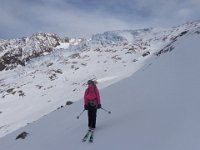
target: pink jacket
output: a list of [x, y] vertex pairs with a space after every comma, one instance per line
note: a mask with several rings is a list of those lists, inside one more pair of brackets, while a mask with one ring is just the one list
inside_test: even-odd
[[84, 98], [84, 105], [87, 105], [88, 103], [88, 101], [93, 100], [97, 100], [97, 103], [100, 104], [101, 104], [100, 100], [100, 96], [98, 88], [93, 85], [88, 85], [88, 87], [85, 91]]

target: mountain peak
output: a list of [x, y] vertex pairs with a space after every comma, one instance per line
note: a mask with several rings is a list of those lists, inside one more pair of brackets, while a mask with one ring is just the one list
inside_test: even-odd
[[19, 65], [25, 66], [26, 62], [34, 58], [39, 57], [45, 54], [47, 54], [53, 51], [53, 49], [54, 51], [56, 46], [60, 45], [60, 43], [69, 43], [69, 39], [68, 37], [64, 38], [62, 38], [56, 34], [50, 33], [45, 33], [37, 32], [39, 33], [35, 33], [29, 37], [25, 37], [17, 39], [9, 40], [4, 40], [0, 42], [0, 55], [1, 59], [0, 64], [0, 71], [7, 69], [5, 70], [13, 69]]

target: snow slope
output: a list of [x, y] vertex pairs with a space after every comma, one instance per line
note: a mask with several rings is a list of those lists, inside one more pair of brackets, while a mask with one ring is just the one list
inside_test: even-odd
[[[27, 126], [16, 131], [0, 139], [0, 150], [51, 150], [60, 149], [58, 150], [71, 149], [92, 150], [113, 149], [117, 150], [126, 149], [149, 150], [200, 150], [200, 129], [199, 131], [200, 122], [199, 115], [200, 111], [199, 107], [200, 103], [199, 99], [200, 79], [200, 61], [199, 56], [200, 38], [199, 34], [195, 34], [182, 37], [175, 43], [173, 51], [164, 54], [159, 57], [153, 56], [149, 59], [147, 64], [134, 74], [132, 76], [118, 82], [101, 90], [102, 106], [113, 111], [110, 115], [102, 110], [98, 110], [97, 127], [93, 144], [86, 143], [82, 143], [81, 140], [87, 129], [87, 117], [86, 112], [78, 121], [76, 117], [83, 108], [83, 100], [75, 102], [74, 104], [56, 111]], [[23, 131], [30, 133], [25, 140], [15, 140], [16, 136]]]
[[[66, 42], [58, 41], [60, 42], [56, 48], [51, 47], [52, 51], [33, 58], [26, 62], [25, 66], [17, 65], [14, 69], [0, 71], [0, 137], [4, 136], [44, 116], [57, 109], [66, 105], [69, 101], [74, 102], [81, 99], [88, 79], [98, 79], [100, 90], [131, 75], [143, 66], [149, 62], [152, 57], [159, 56], [164, 53], [172, 51], [181, 37], [200, 33], [200, 22], [197, 21], [184, 24], [177, 27], [166, 29], [154, 28], [135, 30], [128, 30], [110, 31], [100, 34], [93, 35], [90, 40], [78, 39], [73, 39], [63, 40]], [[51, 42], [55, 46], [57, 42], [53, 39], [45, 34], [35, 34], [31, 45], [42, 45], [49, 45]], [[12, 40], [7, 50], [11, 47], [16, 47], [20, 46], [23, 53], [23, 49], [28, 50], [31, 54], [35, 49], [27, 49], [27, 46], [24, 47], [15, 40]], [[38, 52], [45, 50], [42, 47]], [[38, 44], [37, 38], [41, 39]]]

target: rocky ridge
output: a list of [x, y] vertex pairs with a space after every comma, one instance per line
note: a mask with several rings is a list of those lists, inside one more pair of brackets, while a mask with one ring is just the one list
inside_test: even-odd
[[25, 66], [27, 62], [34, 58], [46, 55], [54, 51], [56, 46], [58, 46], [62, 43], [65, 43], [72, 44], [69, 37], [62, 38], [56, 34], [48, 33], [34, 33], [33, 35], [29, 37], [25, 37], [17, 39], [5, 40], [0, 40], [0, 71], [13, 69], [19, 65], [24, 66]]

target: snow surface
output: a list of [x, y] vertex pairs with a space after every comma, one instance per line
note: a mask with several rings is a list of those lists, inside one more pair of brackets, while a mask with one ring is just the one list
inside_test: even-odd
[[[76, 119], [76, 115], [80, 113], [83, 108], [83, 99], [71, 105], [58, 110], [25, 127], [5, 136], [0, 139], [0, 150], [53, 150], [57, 149], [62, 150], [66, 149], [89, 150], [115, 149], [116, 150], [126, 149], [149, 150], [200, 150], [200, 129], [199, 131], [200, 122], [199, 115], [200, 111], [199, 107], [200, 103], [199, 99], [200, 79], [199, 81], [200, 71], [200, 53], [199, 49], [200, 45], [200, 38], [198, 34], [183, 37], [176, 42], [173, 52], [163, 54], [159, 57], [152, 56], [148, 61], [144, 67], [131, 76], [103, 89], [100, 89], [102, 106], [112, 111], [110, 115], [102, 110], [98, 110], [97, 123], [97, 128], [95, 132], [94, 143], [90, 144], [87, 142], [82, 144], [81, 139], [87, 130], [87, 115], [85, 112], [80, 119]], [[16, 136], [23, 131], [30, 133], [25, 140], [15, 140]], [[106, 80], [110, 78], [105, 78], [101, 80]]]
[[[0, 116], [0, 137], [5, 135], [33, 121], [34, 121], [56, 109], [62, 105], [65, 105], [66, 101], [77, 101], [82, 97], [85, 85], [88, 79], [98, 79], [100, 88], [103, 88], [129, 76], [138, 70], [142, 66], [144, 65], [146, 60], [150, 55], [146, 57], [141, 56], [145, 52], [140, 48], [144, 44], [141, 42], [134, 42], [139, 45], [135, 52], [128, 53], [132, 43], [125, 49], [123, 44], [126, 40], [121, 43], [117, 43], [114, 45], [107, 44], [106, 47], [98, 44], [97, 45], [94, 39], [90, 44], [89, 50], [85, 50], [79, 49], [75, 51], [70, 49], [66, 49], [69, 45], [68, 43], [62, 44], [56, 48], [61, 48], [50, 54], [34, 59], [27, 63], [25, 67], [20, 66], [14, 70], [4, 71], [0, 72], [0, 80], [2, 81], [1, 85], [4, 89], [0, 91], [1, 96], [0, 109], [3, 112]], [[149, 46], [149, 51], [151, 51], [151, 55], [167, 43], [161, 42], [160, 46], [153, 44]], [[103, 40], [96, 42], [115, 41], [115, 37], [118, 32], [114, 34], [108, 35], [110, 39]], [[74, 41], [70, 41], [71, 45], [76, 45], [77, 41], [75, 39]], [[152, 34], [149, 38], [153, 38], [155, 36]], [[17, 96], [21, 93], [25, 94], [21, 96]], [[99, 36], [104, 38], [104, 34]], [[144, 38], [143, 34], [142, 36], [138, 38]], [[133, 62], [134, 59], [138, 62]], [[121, 30], [120, 34], [124, 32]], [[121, 37], [118, 34], [117, 37]]]
[[[2, 137], [38, 119], [63, 106], [69, 101], [76, 102], [82, 98], [86, 85], [87, 79], [97, 79], [99, 83], [98, 85], [100, 89], [107, 87], [121, 80], [130, 76], [136, 72], [146, 64], [150, 64], [155, 55], [163, 49], [166, 51], [170, 48], [176, 47], [175, 43], [178, 43], [181, 33], [189, 32], [183, 36], [191, 35], [194, 33], [198, 35], [200, 31], [200, 22], [192, 22], [177, 27], [166, 29], [155, 28], [136, 30], [109, 31], [102, 34], [97, 34], [92, 37], [91, 40], [75, 39], [70, 39], [70, 46], [62, 44], [58, 49], [44, 56], [35, 58], [28, 62], [25, 67], [23, 66], [19, 66], [12, 70], [0, 72], [0, 137]], [[145, 52], [149, 55], [144, 56]]]

